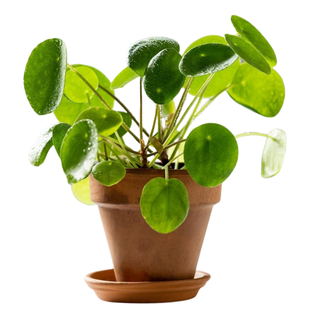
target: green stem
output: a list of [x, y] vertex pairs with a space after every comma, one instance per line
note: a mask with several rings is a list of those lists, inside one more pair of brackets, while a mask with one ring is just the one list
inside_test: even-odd
[[273, 137], [266, 134], [255, 132], [246, 132], [241, 134], [235, 135], [235, 138], [238, 138], [246, 136], [262, 136], [268, 138], [270, 138], [275, 141], [277, 140]]
[[166, 169], [170, 164], [184, 154], [182, 153], [184, 152], [181, 153], [167, 163], [163, 168], [164, 169]]
[[165, 171], [165, 180], [169, 180], [169, 169], [167, 165], [164, 167]]
[[[126, 167], [126, 162], [125, 162], [114, 152], [115, 157], [116, 157], [121, 164]], [[112, 151], [111, 145], [110, 147], [107, 143], [107, 146], [110, 150], [110, 154]], [[132, 168], [131, 164], [130, 165]]]
[[140, 121], [139, 126], [140, 136], [141, 152], [143, 151], [143, 145], [142, 147], [143, 141], [142, 143], [143, 137], [143, 129], [142, 124], [143, 116], [142, 99], [142, 77], [140, 77]]

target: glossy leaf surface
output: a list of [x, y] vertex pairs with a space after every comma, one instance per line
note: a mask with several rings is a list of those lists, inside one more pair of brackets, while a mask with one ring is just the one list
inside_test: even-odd
[[189, 135], [185, 143], [184, 154], [184, 161], [190, 176], [199, 184], [206, 187], [213, 187], [219, 185], [229, 177], [236, 165], [238, 157], [238, 147], [237, 142], [233, 134], [226, 128], [218, 124], [208, 123], [195, 128]]
[[[118, 111], [122, 117], [123, 121], [127, 126], [129, 128], [131, 128], [132, 122], [132, 120], [130, 116], [125, 112]], [[117, 131], [120, 137], [124, 136], [127, 132], [121, 125]], [[116, 135], [114, 134], [112, 134], [112, 137], [116, 139], [117, 139]]]
[[142, 215], [151, 228], [160, 233], [170, 233], [179, 227], [187, 217], [189, 209], [189, 201], [187, 189], [181, 181], [177, 179], [171, 179], [167, 180], [160, 178], [155, 178], [148, 182], [144, 188], [141, 196], [140, 203], [141, 211]]
[[178, 43], [174, 40], [169, 38], [161, 37], [149, 37], [151, 38], [146, 38], [138, 41], [133, 44], [129, 49], [128, 56], [128, 66], [141, 77], [143, 76], [149, 63], [151, 59], [161, 51], [168, 48], [171, 48], [179, 52], [180, 48]]
[[66, 134], [66, 133], [71, 126], [70, 124], [64, 123], [59, 123], [54, 127], [52, 135], [52, 141], [55, 148], [59, 156], [60, 156], [60, 151], [62, 143], [63, 140]]
[[47, 129], [41, 134], [38, 137], [34, 143], [29, 153], [29, 160], [32, 165], [36, 166], [40, 166], [44, 161], [46, 157], [48, 152], [52, 146], [53, 145], [52, 140], [52, 133], [55, 126], [55, 125]]
[[267, 75], [260, 72], [248, 64], [244, 63], [240, 67], [235, 75], [233, 83], [231, 87], [228, 91], [229, 95], [238, 103], [259, 114], [268, 117], [273, 117], [277, 115], [281, 109], [284, 102], [285, 94], [285, 89], [283, 81], [279, 74], [274, 70], [272, 68], [271, 74]]
[[92, 173], [93, 177], [102, 184], [106, 186], [111, 186], [118, 183], [120, 181], [125, 177], [126, 173], [126, 171], [123, 165], [118, 162], [112, 161], [102, 161], [94, 166]]
[[265, 38], [251, 23], [244, 19], [238, 16], [234, 15], [231, 18], [232, 23], [240, 36], [252, 44], [267, 60], [271, 67], [275, 66], [277, 62], [277, 58], [273, 49], [269, 43]]
[[178, 94], [180, 90], [183, 86], [185, 81], [185, 76], [180, 72], [179, 68], [179, 64], [181, 59], [181, 55], [177, 51], [173, 49], [164, 49], [155, 56], [150, 62], [147, 68], [144, 79], [144, 88], [146, 93], [150, 99], [154, 102], [158, 104], [162, 104], [169, 103]]
[[262, 54], [258, 51], [255, 47], [245, 40], [239, 37], [231, 35], [226, 34], [225, 37], [230, 47], [236, 52], [238, 56], [251, 65], [262, 72], [266, 74], [270, 74], [271, 72], [271, 68], [269, 64]]
[[90, 120], [81, 120], [72, 126], [68, 131], [63, 141], [60, 152], [60, 156], [63, 169], [67, 177], [69, 183], [74, 183], [84, 179], [90, 174], [93, 164], [94, 164], [98, 147], [98, 133], [94, 122]]
[[[75, 103], [83, 103], [88, 102], [89, 99], [92, 98], [94, 93], [80, 77], [72, 70], [68, 70], [66, 74], [66, 82], [64, 90], [64, 93], [69, 100]], [[90, 84], [95, 90], [97, 89], [99, 84], [99, 80], [95, 72], [90, 68], [84, 66], [80, 66], [75, 68]]]
[[123, 87], [138, 77], [138, 74], [133, 71], [130, 67], [127, 67], [119, 73], [112, 82], [111, 84], [111, 88], [114, 89], [122, 88]]
[[230, 66], [237, 60], [237, 56], [232, 49], [228, 46], [218, 43], [208, 43], [193, 48], [184, 55], [181, 60], [179, 68], [182, 73], [186, 76], [191, 76], [195, 77], [213, 73], [220, 71]]
[[279, 129], [273, 129], [268, 135], [272, 138], [267, 138], [264, 148], [262, 156], [261, 174], [263, 178], [268, 178], [272, 177], [276, 175], [280, 172], [284, 159], [286, 150], [287, 140], [286, 135], [284, 131]]
[[91, 201], [90, 192], [89, 177], [72, 184], [72, 191], [76, 199], [81, 202], [87, 205], [91, 205], [95, 204]]
[[76, 122], [84, 119], [88, 119], [93, 121], [99, 134], [106, 136], [108, 136], [112, 134], [119, 129], [122, 123], [122, 118], [120, 113], [118, 112], [101, 107], [92, 107], [87, 109], [80, 114], [76, 120]]
[[30, 104], [36, 113], [40, 115], [48, 114], [54, 111], [58, 106], [62, 98], [65, 82], [67, 55], [66, 47], [63, 41], [59, 39], [48, 39], [37, 46], [32, 52], [29, 58], [25, 69], [24, 78], [24, 86], [27, 97]]

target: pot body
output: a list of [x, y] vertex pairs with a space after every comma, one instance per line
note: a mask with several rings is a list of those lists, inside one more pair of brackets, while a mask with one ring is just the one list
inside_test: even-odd
[[186, 170], [170, 170], [169, 174], [170, 178], [176, 178], [183, 182], [187, 189], [190, 203], [189, 213], [185, 221], [174, 231], [168, 234], [161, 234], [151, 229], [142, 216], [139, 204], [142, 191], [147, 182], [156, 177], [164, 177], [164, 170], [148, 169], [128, 169], [125, 178], [116, 185], [109, 187], [104, 186], [90, 176], [91, 199], [99, 208], [100, 214], [113, 262], [116, 281], [127, 282], [156, 281], [194, 279], [200, 253], [213, 205], [220, 201], [221, 191], [221, 185], [213, 188], [203, 187], [194, 182]]

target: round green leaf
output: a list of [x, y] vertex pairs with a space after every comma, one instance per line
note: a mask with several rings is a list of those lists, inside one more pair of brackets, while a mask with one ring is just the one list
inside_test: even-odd
[[225, 39], [223, 37], [215, 35], [210, 35], [198, 39], [192, 43], [188, 46], [184, 53], [185, 54], [192, 49], [196, 47], [204, 44], [213, 43], [218, 43], [222, 44], [227, 45], [227, 43]]
[[61, 146], [60, 155], [63, 169], [67, 177], [69, 183], [74, 183], [84, 179], [89, 175], [94, 164], [98, 147], [98, 133], [94, 122], [90, 120], [81, 120], [72, 126], [67, 132]]
[[54, 128], [52, 134], [52, 142], [59, 156], [60, 156], [60, 151], [62, 143], [62, 142], [67, 132], [71, 126], [70, 124], [64, 123], [58, 123]]
[[52, 146], [53, 145], [52, 140], [52, 133], [55, 126], [55, 125], [47, 129], [41, 134], [39, 135], [29, 153], [29, 160], [32, 165], [36, 166], [40, 166], [44, 161], [46, 157], [48, 152]]
[[48, 114], [54, 111], [58, 106], [62, 98], [65, 82], [67, 55], [66, 47], [63, 41], [59, 39], [48, 39], [37, 46], [32, 52], [29, 58], [25, 69], [24, 78], [24, 86], [27, 97], [30, 104], [36, 113], [40, 115]]
[[181, 72], [186, 76], [191, 76], [195, 77], [213, 73], [220, 71], [230, 66], [237, 60], [237, 56], [229, 46], [218, 43], [208, 43], [193, 48], [183, 55], [179, 67]]
[[138, 77], [137, 73], [136, 73], [129, 67], [127, 67], [119, 73], [112, 82], [111, 84], [111, 88], [114, 89], [122, 88], [123, 87], [130, 82]]
[[141, 211], [142, 215], [151, 228], [160, 233], [166, 234], [172, 232], [180, 226], [187, 217], [189, 209], [189, 201], [187, 189], [181, 181], [177, 179], [172, 179], [166, 180], [161, 177], [153, 179], [146, 184], [142, 192], [140, 203]]
[[244, 19], [238, 16], [234, 15], [231, 18], [232, 23], [240, 36], [252, 44], [267, 60], [271, 67], [275, 66], [277, 62], [277, 58], [273, 49], [269, 43], [265, 38], [251, 23]]
[[267, 178], [273, 177], [279, 173], [281, 169], [284, 159], [286, 150], [287, 140], [286, 135], [284, 131], [279, 129], [273, 129], [268, 135], [269, 137], [266, 142], [264, 148], [262, 156], [262, 160], [261, 173], [262, 177]]
[[126, 175], [126, 171], [123, 165], [118, 162], [112, 161], [104, 161], [97, 164], [93, 167], [92, 174], [94, 178], [102, 184], [106, 186], [111, 186], [116, 184], [122, 180], [125, 176]]
[[73, 183], [71, 187], [72, 187], [72, 191], [76, 199], [83, 203], [87, 205], [91, 205], [95, 204], [91, 201], [90, 192], [89, 177], [86, 178], [76, 183]]
[[185, 76], [180, 72], [179, 68], [179, 64], [181, 59], [181, 55], [177, 51], [173, 49], [164, 49], [155, 56], [150, 62], [147, 68], [144, 79], [144, 88], [146, 93], [150, 99], [154, 102], [158, 104], [162, 104], [169, 103], [178, 94], [180, 90], [183, 86], [185, 80]]
[[226, 128], [218, 124], [208, 123], [195, 128], [189, 135], [185, 143], [184, 152], [184, 158], [186, 167], [191, 177], [199, 184], [206, 187], [213, 187], [219, 185], [229, 177], [236, 165], [238, 157], [238, 147], [237, 142], [233, 134]]
[[[129, 128], [131, 127], [132, 123], [132, 118], [125, 112], [118, 111], [122, 117], [123, 121], [127, 126]], [[124, 136], [127, 132], [121, 125], [117, 131], [120, 137]], [[110, 135], [115, 139], [117, 139], [116, 135], [114, 134]]]
[[88, 119], [93, 121], [99, 134], [106, 136], [113, 134], [121, 126], [122, 122], [122, 118], [120, 113], [118, 112], [101, 107], [92, 107], [87, 109], [80, 114], [76, 120], [76, 122], [84, 119]]
[[146, 38], [138, 41], [133, 44], [129, 49], [128, 54], [128, 66], [141, 77], [143, 76], [148, 65], [151, 59], [162, 50], [169, 48], [175, 49], [178, 53], [180, 49], [179, 45], [176, 41], [169, 38], [161, 37], [149, 37], [151, 38]]
[[[64, 93], [69, 100], [75, 103], [83, 103], [88, 102], [88, 99], [92, 98], [94, 93], [80, 77], [76, 73], [69, 69], [66, 74], [66, 85], [65, 83]], [[99, 80], [95, 72], [90, 68], [84, 66], [76, 67], [76, 69], [90, 84], [95, 90], [97, 89], [99, 84]]]
[[258, 51], [255, 47], [245, 40], [239, 37], [231, 35], [226, 34], [225, 37], [230, 47], [236, 52], [238, 56], [248, 63], [250, 64], [257, 69], [266, 74], [270, 74], [271, 72], [271, 68], [269, 64], [262, 54]]
[[270, 75], [263, 74], [245, 62], [240, 67], [235, 75], [233, 83], [231, 87], [228, 91], [230, 97], [243, 106], [257, 113], [266, 117], [273, 117], [277, 115], [281, 109], [284, 102], [285, 94], [285, 89], [283, 81], [279, 74], [274, 70], [272, 68]]

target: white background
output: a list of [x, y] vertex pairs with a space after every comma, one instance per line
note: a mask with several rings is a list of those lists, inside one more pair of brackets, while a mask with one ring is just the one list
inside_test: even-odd
[[[244, 0], [212, 1], [96, 1], [9, 1], [1, 5], [1, 126], [1, 155], [0, 276], [0, 318], [5, 320], [18, 319], [183, 319], [291, 319], [320, 319], [320, 251], [319, 122], [319, 19], [315, 1], [248, 1]], [[35, 138], [47, 125], [56, 121], [53, 115], [39, 117], [28, 104], [23, 87], [23, 73], [28, 56], [36, 45], [46, 39], [54, 37], [62, 38], [66, 43], [68, 51], [68, 62], [87, 64], [98, 68], [112, 80], [126, 65], [126, 50], [133, 41], [149, 36], [168, 36], [180, 42], [182, 52], [194, 40], [207, 35], [236, 34], [229, 17], [233, 14], [241, 16], [253, 23], [271, 43], [278, 57], [276, 69], [283, 78], [286, 86], [285, 106], [276, 118], [264, 118], [238, 105], [224, 93], [194, 125], [214, 121], [225, 126], [235, 134], [250, 131], [268, 132], [275, 128], [286, 130], [288, 138], [287, 154], [282, 171], [276, 178], [266, 180], [260, 177], [260, 159], [265, 139], [260, 137], [239, 138], [240, 154], [238, 164], [232, 175], [223, 185], [222, 200], [213, 210], [198, 268], [211, 274], [212, 278], [193, 300], [175, 303], [143, 305], [135, 304], [114, 304], [100, 301], [82, 279], [89, 272], [113, 267], [111, 259], [96, 207], [85, 206], [75, 200], [64, 176], [57, 155], [51, 150], [44, 164], [37, 169], [28, 163], [28, 151]], [[116, 93], [138, 115], [138, 81]], [[150, 126], [153, 104], [146, 104], [146, 123]]]

